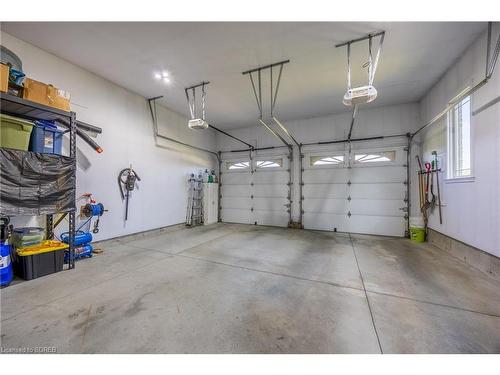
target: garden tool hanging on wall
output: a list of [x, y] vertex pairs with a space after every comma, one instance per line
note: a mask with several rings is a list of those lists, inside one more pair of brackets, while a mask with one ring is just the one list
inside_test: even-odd
[[[433, 150], [434, 160], [431, 162], [426, 162], [423, 169], [420, 159], [418, 155], [416, 157], [419, 168], [418, 172], [419, 182], [420, 209], [423, 216], [425, 226], [427, 229], [428, 221], [428, 213], [429, 209], [433, 210], [437, 204], [438, 207], [440, 224], [442, 224], [441, 199], [440, 196], [439, 175], [440, 169], [438, 166], [437, 153]], [[437, 196], [436, 196], [434, 188], [434, 174], [436, 174]]]
[[118, 183], [122, 199], [126, 201], [125, 206], [125, 222], [128, 218], [128, 208], [129, 204], [130, 192], [134, 190], [136, 185], [136, 181], [141, 181], [141, 179], [137, 173], [133, 170], [131, 164], [130, 167], [124, 169], [119, 173], [118, 178]]
[[422, 214], [425, 228], [427, 228], [428, 223], [428, 219], [427, 206], [426, 206], [428, 195], [427, 197], [428, 186], [426, 183], [427, 172], [422, 168], [422, 164], [420, 159], [418, 155], [416, 157], [419, 168], [418, 170], [419, 184], [420, 210]]
[[434, 161], [433, 161], [435, 172], [436, 170], [436, 175], [437, 195], [437, 203], [439, 215], [440, 224], [442, 224], [442, 211], [441, 207], [440, 190], [439, 177], [440, 169], [438, 165], [437, 151], [433, 151], [432, 154], [434, 157]]

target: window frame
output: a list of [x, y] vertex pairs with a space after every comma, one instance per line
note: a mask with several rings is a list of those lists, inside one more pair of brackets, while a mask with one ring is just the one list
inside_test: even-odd
[[[260, 156], [254, 157], [253, 164], [253, 169], [260, 172], [263, 171], [275, 171], [284, 170], [285, 168], [285, 157], [281, 156], [270, 155], [268, 156]], [[267, 162], [265, 161], [272, 162], [280, 161], [280, 162], [276, 164], [280, 164], [279, 166], [273, 167], [266, 167], [258, 166], [257, 163], [260, 162]]]
[[[395, 147], [394, 149], [390, 148], [381, 148], [370, 150], [353, 150], [352, 155], [352, 166], [376, 166], [385, 165], [396, 164], [398, 157], [398, 151]], [[393, 160], [387, 160], [375, 161], [367, 162], [369, 161], [363, 162], [356, 159], [356, 155], [361, 154], [367, 155], [371, 153], [375, 154], [380, 153], [386, 153], [391, 152], [395, 154]]]
[[[233, 160], [225, 160], [225, 170], [230, 173], [239, 172], [250, 172], [251, 170], [251, 163], [250, 159], [235, 159]], [[235, 168], [231, 169], [229, 164], [236, 164], [238, 163], [249, 163], [247, 164], [249, 165], [244, 168]]]
[[[309, 159], [309, 163], [308, 168], [312, 169], [323, 168], [335, 168], [344, 167], [346, 162], [346, 156], [345, 152], [339, 152], [330, 152], [320, 153], [310, 154], [308, 158]], [[342, 157], [342, 161], [338, 163], [324, 164], [315, 165], [312, 163], [312, 159], [315, 158], [326, 158], [328, 157]]]
[[[473, 138], [474, 140], [473, 123], [473, 116], [472, 112], [473, 104], [473, 97], [469, 95], [456, 104], [448, 111], [446, 121], [446, 140], [447, 138], [446, 151], [447, 156], [446, 165], [447, 170], [446, 173], [446, 182], [470, 182], [474, 181]], [[457, 126], [455, 113], [457, 106], [461, 106], [468, 98], [469, 106], [469, 161], [470, 165], [469, 169], [470, 171], [468, 175], [456, 175], [457, 170], [456, 147], [456, 128]], [[450, 100], [450, 105], [459, 95]]]

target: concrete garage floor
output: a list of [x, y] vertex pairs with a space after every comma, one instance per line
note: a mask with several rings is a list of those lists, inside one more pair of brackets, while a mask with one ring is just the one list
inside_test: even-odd
[[106, 246], [103, 254], [78, 262], [76, 269], [11, 286], [1, 291], [1, 344], [2, 348], [55, 347], [58, 353], [409, 353], [500, 353], [500, 283], [428, 244], [416, 245], [405, 239], [230, 224], [218, 224], [210, 226], [176, 230], [131, 241], [117, 240]]

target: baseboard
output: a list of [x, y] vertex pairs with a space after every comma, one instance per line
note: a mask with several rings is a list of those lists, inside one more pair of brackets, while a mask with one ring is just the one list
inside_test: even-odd
[[100, 246], [104, 246], [109, 245], [113, 243], [119, 242], [124, 243], [143, 238], [147, 236], [156, 235], [163, 233], [170, 232], [181, 229], [186, 228], [186, 223], [178, 223], [180, 224], [175, 224], [146, 231], [129, 234], [99, 241], [93, 242], [93, 245]]
[[438, 248], [444, 251], [450, 255], [475, 268], [500, 282], [500, 258], [469, 245], [429, 228], [427, 236], [428, 242]]

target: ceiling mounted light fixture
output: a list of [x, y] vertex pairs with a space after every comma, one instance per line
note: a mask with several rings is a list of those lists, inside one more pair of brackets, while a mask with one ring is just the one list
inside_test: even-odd
[[154, 74], [154, 78], [159, 81], [161, 80], [162, 81], [165, 83], [170, 83], [171, 81], [169, 73], [166, 71], [163, 71], [159, 72], [155, 72]]

